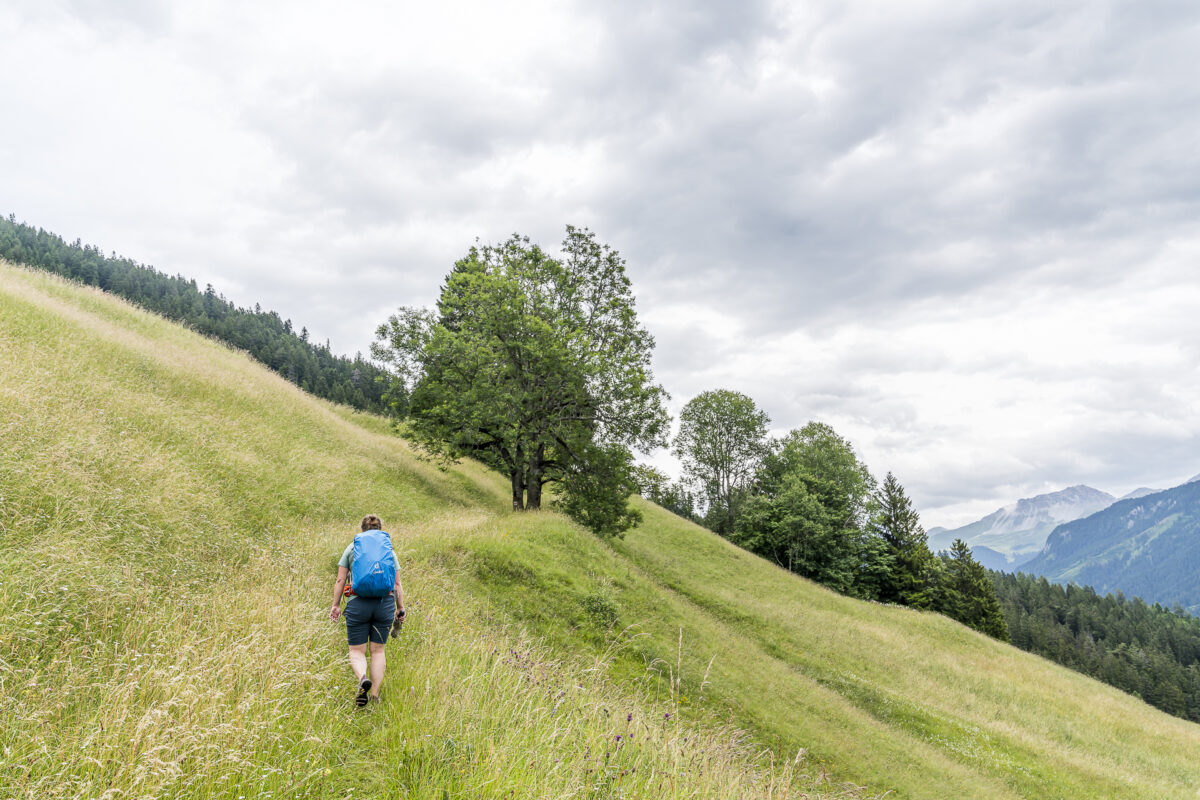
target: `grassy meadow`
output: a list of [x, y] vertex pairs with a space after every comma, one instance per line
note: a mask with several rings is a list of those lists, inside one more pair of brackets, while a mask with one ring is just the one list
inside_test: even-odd
[[[382, 421], [313, 399], [242, 355], [102, 294], [0, 263], [0, 798], [270, 797], [275, 798], [868, 798], [1153, 798], [1200, 797], [1200, 729], [1102, 685], [934, 615], [847, 599], [795, 577], [647, 503], [645, 523], [622, 541], [606, 545], [553, 512], [512, 515], [504, 479], [468, 462], [445, 471], [421, 460]], [[380, 706], [355, 710], [343, 628], [327, 619], [336, 560], [365, 512], [380, 513], [397, 542], [411, 615], [393, 643]]]

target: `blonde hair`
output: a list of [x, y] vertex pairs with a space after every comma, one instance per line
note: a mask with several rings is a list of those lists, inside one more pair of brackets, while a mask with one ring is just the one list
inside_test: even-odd
[[361, 530], [364, 532], [370, 530], [382, 530], [382, 521], [376, 514], [368, 514], [362, 519], [361, 526]]

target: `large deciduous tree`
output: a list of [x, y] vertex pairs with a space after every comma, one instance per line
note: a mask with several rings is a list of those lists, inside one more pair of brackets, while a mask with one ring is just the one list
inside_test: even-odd
[[732, 532], [742, 494], [747, 487], [767, 449], [767, 430], [770, 420], [766, 413], [758, 409], [751, 398], [739, 392], [727, 390], [710, 390], [702, 393], [689, 401], [681, 412], [680, 429], [673, 442], [673, 452], [680, 459], [689, 480], [701, 490], [708, 504], [706, 524], [712, 529], [725, 536]]
[[668, 417], [664, 407], [665, 391], [654, 383], [649, 364], [654, 340], [638, 321], [623, 258], [588, 231], [568, 226], [560, 256], [554, 257], [517, 234], [501, 245], [472, 247], [448, 275], [435, 310], [403, 308], [378, 329], [373, 355], [389, 364], [407, 388], [409, 434], [427, 451], [449, 459], [472, 455], [510, 476], [514, 511], [540, 508], [544, 485], [561, 481], [567, 511], [600, 533], [618, 533], [637, 519], [623, 504], [634, 487], [630, 451], [664, 446]]
[[850, 443], [825, 423], [811, 422], [772, 443], [754, 480], [753, 491], [741, 506], [731, 540], [798, 573], [844, 593], [867, 598], [876, 598], [891, 572], [892, 558], [884, 540], [866, 523], [874, 503], [872, 495], [876, 482], [865, 465], [859, 461]]
[[785, 436], [772, 442], [755, 481], [755, 491], [771, 495], [784, 476], [791, 473], [803, 473], [832, 483], [846, 508], [851, 524], [864, 528], [874, 508], [874, 493], [878, 485], [866, 465], [859, 460], [851, 443], [837, 433], [826, 423], [811, 421], [801, 428], [792, 430]]
[[859, 565], [859, 538], [853, 528], [845, 497], [834, 483], [801, 471], [792, 471], [783, 476], [775, 493], [750, 495], [740, 510], [731, 539], [737, 544], [774, 561], [789, 570], [847, 594], [855, 594]]

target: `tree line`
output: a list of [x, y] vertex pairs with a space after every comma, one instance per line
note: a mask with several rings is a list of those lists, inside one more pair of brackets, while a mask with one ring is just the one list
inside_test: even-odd
[[623, 258], [588, 231], [569, 227], [557, 256], [517, 234], [499, 246], [474, 246], [451, 268], [434, 309], [402, 308], [377, 329], [371, 360], [336, 356], [274, 312], [238, 308], [208, 286], [201, 292], [196, 283], [23, 224], [0, 218], [0, 257], [96, 286], [243, 350], [310, 393], [363, 410], [392, 413], [402, 431], [433, 457], [451, 461], [468, 455], [509, 476], [514, 511], [539, 510], [545, 486], [555, 485], [557, 505], [600, 536], [618, 536], [641, 519], [627, 501], [632, 491], [804, 577], [851, 596], [939, 611], [971, 627], [1114, 685], [1172, 714], [1200, 722], [1200, 621], [1181, 611], [1024, 575], [988, 574], [960, 539], [948, 552], [932, 554], [914, 507], [894, 474], [877, 481], [848, 442], [826, 424], [814, 421], [779, 438], [768, 437], [769, 418], [748, 396], [728, 390], [706, 391], [685, 404], [671, 447], [685, 468], [680, 480], [634, 462], [633, 453], [667, 445], [666, 391], [654, 381], [649, 364], [655, 341], [639, 322]]
[[779, 438], [768, 437], [769, 417], [746, 395], [728, 390], [712, 390], [698, 395], [684, 406], [672, 450], [684, 466], [684, 477], [673, 482], [655, 468], [638, 469], [639, 489], [645, 497], [798, 574], [850, 596], [937, 611], [1001, 640], [1009, 638], [990, 577], [960, 539], [949, 552], [933, 555], [917, 513], [899, 481], [889, 472], [880, 484], [858, 458], [851, 444], [825, 423], [812, 422]]
[[372, 355], [392, 373], [403, 431], [431, 457], [450, 462], [470, 455], [508, 476], [514, 511], [541, 509], [545, 487], [554, 486], [555, 501], [562, 510], [600, 536], [618, 536], [641, 520], [627, 500], [634, 491], [797, 573], [852, 596], [937, 610], [1000, 639], [1008, 637], [989, 576], [962, 542], [940, 557], [931, 553], [911, 502], [891, 473], [879, 486], [848, 443], [826, 425], [814, 422], [778, 440], [767, 439], [769, 419], [747, 396], [724, 390], [703, 393], [684, 406], [673, 448], [685, 465], [685, 477], [673, 483], [656, 470], [634, 464], [634, 451], [646, 453], [667, 443], [666, 391], [654, 381], [650, 366], [654, 340], [639, 321], [623, 258], [589, 231], [568, 226], [558, 253], [550, 253], [520, 234], [498, 245], [474, 246], [450, 269], [434, 308], [403, 307], [378, 328]]
[[1042, 577], [994, 572], [990, 574], [1009, 628], [1012, 644], [1117, 687], [1170, 714], [1200, 723], [1200, 621], [1180, 608], [1169, 609], [1118, 593], [1101, 596], [1090, 587], [1055, 584]]
[[67, 243], [59, 236], [17, 221], [13, 214], [6, 219], [0, 218], [0, 258], [53, 273], [116, 294], [140, 306], [242, 350], [298, 386], [314, 395], [366, 411], [381, 413], [403, 403], [383, 370], [358, 354], [354, 359], [332, 354], [329, 344], [311, 342], [306, 327], [297, 332], [290, 320], [281, 319], [277, 312], [237, 307], [209, 285], [202, 291], [194, 281], [179, 275], [170, 276], [153, 268], [113, 254], [106, 257], [97, 247], [79, 242]]

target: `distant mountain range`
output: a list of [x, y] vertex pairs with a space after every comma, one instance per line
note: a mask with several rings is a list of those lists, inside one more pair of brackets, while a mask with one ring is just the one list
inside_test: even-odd
[[1193, 613], [1200, 612], [1200, 474], [1183, 485], [1163, 491], [1119, 501], [1093, 515], [1060, 525], [1051, 532], [1042, 551], [1033, 559], [1021, 565], [1020, 571], [1044, 576], [1056, 582], [1073, 582], [1094, 587], [1100, 593], [1119, 591], [1168, 606], [1179, 604]]
[[1037, 555], [1045, 545], [1048, 535], [1060, 524], [1088, 516], [1113, 504], [1117, 500], [1111, 494], [1079, 484], [1060, 491], [1019, 500], [988, 515], [980, 520], [955, 529], [933, 528], [928, 531], [929, 547], [935, 552], [949, 548], [955, 540], [961, 538], [972, 548], [977, 559], [989, 568], [1010, 571]]
[[975, 558], [988, 569], [1042, 575], [1053, 581], [1089, 585], [1102, 593], [1117, 592], [1170, 606], [1178, 603], [1193, 613], [1200, 613], [1200, 474], [1179, 486], [1163, 491], [1141, 487], [1119, 498], [1084, 485], [1020, 500], [970, 524], [955, 529], [933, 528], [928, 531], [929, 545], [935, 552], [948, 549], [955, 539], [961, 538], [971, 546]]

